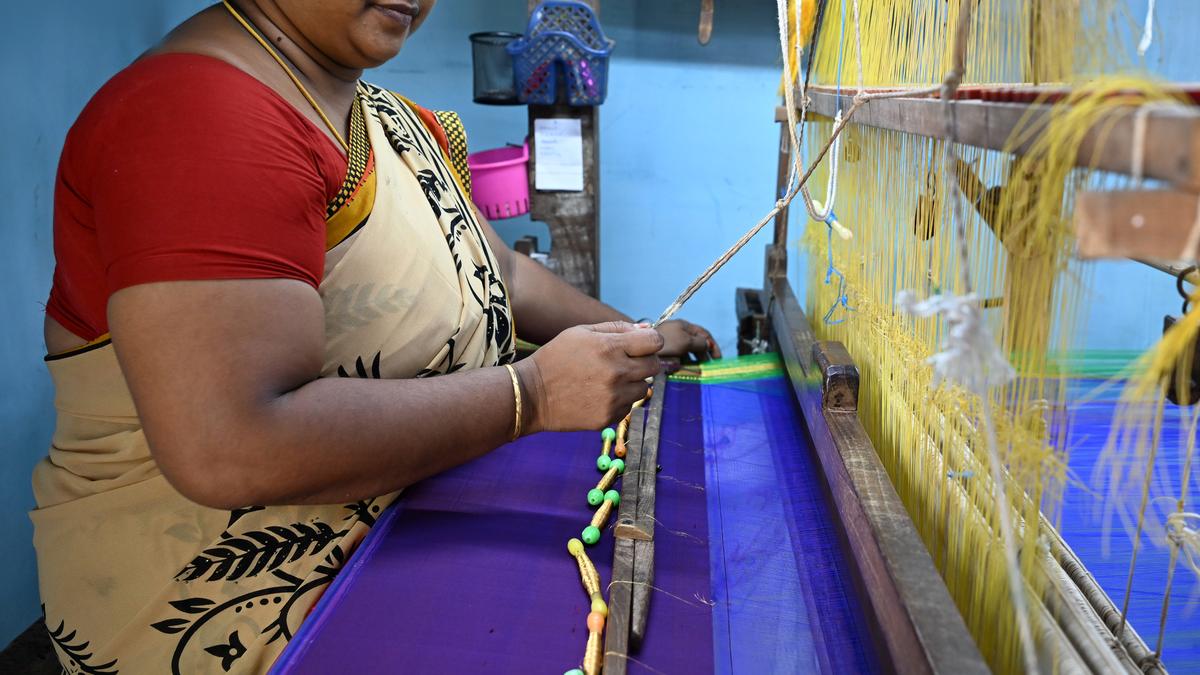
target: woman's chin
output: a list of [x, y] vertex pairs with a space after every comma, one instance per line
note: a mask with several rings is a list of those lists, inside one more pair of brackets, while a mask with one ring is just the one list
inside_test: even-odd
[[373, 39], [356, 43], [358, 57], [363, 63], [356, 63], [355, 66], [364, 70], [378, 67], [383, 65], [398, 55], [406, 41], [406, 37], [398, 38], [387, 36], [375, 36]]

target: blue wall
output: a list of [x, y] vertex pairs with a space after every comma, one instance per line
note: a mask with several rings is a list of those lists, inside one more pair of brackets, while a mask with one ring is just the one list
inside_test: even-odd
[[[677, 292], [773, 203], [776, 127], [772, 121], [778, 61], [772, 2], [718, 1], [713, 42], [702, 49], [694, 38], [699, 3], [694, 0], [604, 0], [605, 29], [619, 42], [611, 70], [610, 96], [601, 113], [602, 165], [602, 298], [635, 316], [656, 315]], [[32, 504], [28, 473], [45, 450], [52, 430], [52, 393], [42, 363], [41, 320], [52, 269], [50, 227], [53, 175], [65, 131], [96, 88], [181, 19], [208, 3], [197, 0], [109, 0], [103, 3], [0, 3], [0, 71], [11, 101], [0, 109], [5, 146], [0, 162], [0, 233], [6, 243], [7, 290], [0, 296], [0, 313], [7, 320], [0, 338], [0, 430], [0, 537], [0, 646], [36, 617], [38, 609], [30, 526], [25, 512]], [[524, 108], [479, 107], [471, 103], [471, 67], [467, 33], [480, 30], [522, 30], [525, 1], [469, 2], [446, 0], [400, 58], [368, 76], [429, 106], [461, 111], [476, 150], [522, 139], [526, 129]], [[1095, 348], [1144, 348], [1157, 336], [1161, 314], [1177, 310], [1169, 279], [1130, 263], [1100, 264], [1086, 345]], [[681, 315], [710, 327], [728, 352], [734, 347], [733, 288], [761, 284], [763, 235], [695, 297]], [[1167, 34], [1168, 53], [1150, 52], [1150, 64], [1180, 79], [1195, 80], [1200, 64], [1190, 45]], [[1200, 24], [1200, 12], [1181, 3], [1162, 3], [1161, 27], [1181, 35]], [[508, 240], [529, 232], [545, 236], [545, 228], [524, 218], [496, 223]], [[1131, 0], [1131, 16], [1139, 23], [1145, 0]]]
[[[692, 0], [604, 1], [602, 17], [606, 33], [617, 42], [610, 73], [609, 97], [601, 111], [601, 298], [634, 317], [657, 316], [684, 286], [773, 204], [776, 129], [771, 121], [776, 100], [778, 46], [773, 2], [718, 3], [716, 25], [711, 45], [701, 48], [696, 39], [699, 5]], [[525, 20], [523, 2], [488, 3], [469, 12], [447, 2], [441, 5], [403, 55], [368, 77], [429, 106], [459, 110], [475, 150], [523, 140], [527, 127], [525, 108], [474, 105], [471, 100], [471, 64], [467, 33], [488, 30], [523, 31]], [[770, 238], [767, 232], [695, 297], [681, 315], [709, 327], [725, 349], [735, 350], [732, 292], [736, 285], [761, 285], [763, 248]], [[546, 227], [523, 218], [495, 222], [498, 232], [510, 241], [527, 233], [536, 234], [544, 250], [548, 237]]]
[[0, 80], [6, 85], [6, 104], [0, 107], [0, 127], [5, 130], [0, 168], [0, 233], [5, 243], [6, 290], [0, 294], [0, 316], [5, 321], [0, 336], [0, 431], [0, 543], [0, 646], [6, 643], [39, 614], [30, 523], [25, 513], [31, 506], [30, 473], [35, 462], [45, 454], [53, 426], [52, 390], [41, 359], [44, 354], [42, 336], [43, 307], [52, 274], [51, 219], [54, 174], [64, 135], [83, 105], [106, 79], [130, 61], [190, 11], [164, 3], [129, 0], [110, 0], [103, 3], [0, 3]]

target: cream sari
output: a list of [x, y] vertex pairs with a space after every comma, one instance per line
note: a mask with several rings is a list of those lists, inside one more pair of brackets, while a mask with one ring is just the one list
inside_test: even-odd
[[[192, 504], [169, 485], [156, 466], [111, 344], [103, 342], [47, 361], [56, 389], [57, 425], [49, 455], [36, 467], [33, 480], [38, 509], [32, 512], [45, 619], [58, 655], [67, 673], [259, 673], [268, 668], [395, 493], [350, 504], [240, 508], [229, 513]], [[412, 378], [508, 363], [513, 357], [513, 324], [506, 290], [467, 193], [465, 163], [450, 161], [466, 147], [455, 118], [440, 116], [441, 126], [425, 111], [376, 86], [361, 85], [353, 117], [348, 182], [329, 208], [329, 263], [319, 290], [325, 307], [326, 345], [323, 377]], [[447, 132], [451, 142], [440, 147], [438, 134]]]

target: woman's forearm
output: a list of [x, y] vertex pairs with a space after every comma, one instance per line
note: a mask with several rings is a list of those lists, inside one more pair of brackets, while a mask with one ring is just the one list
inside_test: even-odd
[[[114, 346], [152, 454], [166, 479], [187, 498], [213, 508], [296, 503], [334, 503], [385, 494], [479, 456], [508, 441], [516, 429], [513, 380], [506, 367], [483, 368], [423, 379], [320, 378], [326, 352], [323, 304], [314, 288], [290, 279], [150, 283], [123, 289], [113, 295], [108, 306]], [[569, 328], [533, 356], [513, 365], [522, 395], [521, 431], [597, 429], [621, 416], [645, 391], [644, 379], [656, 373], [663, 339], [657, 332], [622, 324]]]
[[233, 428], [241, 433], [229, 437], [229, 472], [220, 480], [230, 486], [228, 504], [338, 503], [385, 494], [473, 459], [508, 441], [514, 429], [515, 409], [511, 378], [506, 368], [496, 367], [432, 378], [407, 380], [364, 380], [352, 378], [320, 378], [276, 399]]
[[[320, 378], [325, 351], [324, 309], [314, 288], [291, 280], [232, 280], [146, 284], [118, 291], [110, 301], [109, 312], [114, 345], [153, 456], [166, 478], [185, 496], [201, 504], [220, 508], [287, 503], [329, 503], [387, 493], [466, 461], [508, 441], [514, 429], [514, 395], [508, 369], [495, 367], [424, 379]], [[524, 432], [536, 430], [537, 365], [531, 362], [516, 364], [526, 389]]]

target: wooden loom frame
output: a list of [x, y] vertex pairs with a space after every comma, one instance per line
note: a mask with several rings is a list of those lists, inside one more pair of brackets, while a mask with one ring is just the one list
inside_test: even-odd
[[[882, 557], [874, 569], [889, 572], [897, 603], [876, 612], [886, 652], [894, 658], [916, 658], [917, 663], [902, 661], [901, 671], [966, 672], [943, 667], [949, 658], [962, 655], [942, 652], [954, 633], [940, 632], [946, 607], [907, 604], [920, 587], [932, 591], [934, 584], [913, 571], [929, 560], [929, 569], [936, 571], [856, 415], [847, 395], [835, 396], [830, 408], [831, 366], [853, 371], [853, 386], [841, 384], [840, 391], [857, 391], [857, 371], [840, 343], [817, 343], [787, 280], [788, 209], [775, 216], [774, 243], [768, 246], [765, 265], [767, 313], [774, 345], [782, 352], [834, 496], [855, 491], [838, 502], [851, 552], [870, 560], [874, 546]], [[1114, 672], [1166, 674], [1165, 667], [1132, 626], [1124, 622], [1120, 612], [1063, 539], [1044, 517], [1050, 553], [1038, 557], [1037, 572], [1045, 583], [1045, 592], [1032, 603], [1043, 624], [1036, 640], [1061, 669], [1068, 672]], [[1163, 153], [1143, 166], [1143, 174], [1191, 191], [1200, 186], [1200, 110], [1150, 111], [1146, 126], [1146, 147]], [[957, 101], [955, 139], [968, 145], [1001, 151], [1014, 128], [1032, 118], [1044, 129], [1050, 106], [994, 101]], [[853, 123], [934, 138], [947, 138], [939, 100], [924, 97], [872, 100], [856, 113]], [[1118, 113], [1109, 143], [1093, 130], [1078, 153], [1077, 164], [1122, 173], [1131, 173], [1132, 110]], [[786, 188], [792, 162], [785, 110], [777, 107], [775, 117], [781, 124], [776, 193], [781, 196]], [[810, 114], [832, 118], [839, 106], [849, 107], [854, 97], [810, 88]], [[921, 639], [925, 664], [920, 663], [921, 656], [886, 649], [905, 635], [904, 613]], [[922, 549], [915, 553], [888, 532], [892, 515], [913, 529], [908, 542]], [[822, 406], [814, 404], [815, 378], [821, 378]], [[958, 614], [940, 577], [936, 577], [951, 611]], [[855, 502], [861, 506], [866, 525], [853, 520]], [[1126, 223], [1100, 222], [1094, 226], [1111, 230]], [[888, 588], [888, 579], [881, 573], [871, 580]], [[837, 459], [830, 447], [840, 453], [845, 474], [841, 477]], [[1163, 271], [1176, 272], [1174, 267], [1146, 263]], [[818, 415], [826, 417], [825, 425], [813, 421]], [[1032, 144], [1028, 142], [1016, 151], [1021, 154]], [[1182, 223], [1173, 234], [1178, 239]]]
[[[854, 567], [854, 575], [884, 666], [900, 673], [985, 673], [989, 671], [946, 587], [857, 416], [859, 372], [842, 343], [817, 341], [786, 276], [768, 274], [766, 294], [772, 344], [781, 354], [841, 525], [842, 542]], [[769, 257], [778, 261], [778, 251]]]

